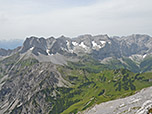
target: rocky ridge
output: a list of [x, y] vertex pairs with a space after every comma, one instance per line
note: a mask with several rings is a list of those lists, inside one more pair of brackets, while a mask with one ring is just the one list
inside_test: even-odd
[[70, 57], [74, 57], [83, 55], [88, 54], [92, 56], [94, 58], [98, 60], [102, 60], [110, 57], [120, 58], [125, 57], [131, 57], [129, 58], [141, 56], [143, 58], [144, 58], [152, 53], [152, 37], [145, 35], [133, 34], [133, 35], [122, 37], [110, 37], [106, 35], [99, 35], [95, 36], [89, 35], [83, 35], [72, 39], [64, 36], [62, 36], [58, 38], [51, 37], [47, 39], [43, 38], [31, 37], [26, 39], [22, 47], [17, 48], [13, 50], [8, 50], [0, 49], [0, 56], [6, 56], [11, 55], [14, 53], [19, 52], [20, 54], [24, 54], [28, 52], [29, 52], [29, 49], [33, 55], [38, 56], [42, 56], [39, 58], [43, 58], [45, 56], [50, 56], [47, 58], [51, 58], [52, 55], [58, 54], [67, 58]]

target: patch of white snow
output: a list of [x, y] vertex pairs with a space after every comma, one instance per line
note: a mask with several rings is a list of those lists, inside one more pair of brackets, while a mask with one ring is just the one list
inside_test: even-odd
[[70, 46], [70, 42], [67, 40], [66, 39], [68, 49], [70, 53], [73, 53], [73, 51]]
[[106, 44], [106, 41], [101, 41], [100, 40], [101, 44]]
[[93, 48], [94, 47], [96, 47], [101, 48], [100, 44], [99, 46], [95, 41], [92, 41]]
[[148, 55], [146, 54], [142, 56], [144, 57], [142, 58], [144, 58]]
[[35, 47], [31, 47], [30, 50], [32, 51], [34, 48]]
[[81, 46], [83, 48], [87, 48], [87, 46], [83, 43], [85, 42], [82, 42], [78, 45]]
[[111, 44], [110, 40], [108, 43]]
[[49, 56], [51, 54], [49, 52], [51, 51], [47, 49], [46, 51]]
[[79, 44], [76, 42], [72, 42], [73, 45], [76, 46]]

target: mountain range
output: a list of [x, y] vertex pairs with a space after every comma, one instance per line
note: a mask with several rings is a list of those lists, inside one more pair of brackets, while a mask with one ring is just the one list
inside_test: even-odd
[[94, 36], [87, 34], [88, 35], [83, 35], [73, 38], [62, 36], [58, 38], [51, 37], [46, 39], [44, 38], [38, 38], [33, 36], [25, 40], [22, 46], [20, 46], [14, 49], [0, 49], [0, 113], [6, 113], [16, 114], [20, 113], [31, 114], [60, 114], [58, 113], [67, 114], [80, 113], [96, 104], [124, 97], [131, 95], [144, 88], [152, 85], [151, 81], [152, 77], [152, 36], [136, 34], [128, 36], [117, 37], [119, 36], [110, 37], [107, 35], [98, 35]]
[[86, 55], [98, 61], [103, 64], [113, 64], [112, 67], [121, 67], [126, 68], [134, 72], [144, 72], [149, 71], [151, 70], [151, 66], [152, 42], [152, 37], [145, 35], [134, 34], [130, 36], [116, 37], [109, 37], [106, 35], [99, 35], [95, 36], [87, 35], [83, 35], [76, 38], [70, 38], [62, 36], [58, 38], [51, 37], [47, 39], [34, 37], [27, 38], [23, 44], [23, 46], [15, 48], [16, 49], [10, 50], [0, 49], [0, 56], [4, 57], [7, 56], [13, 55], [15, 53], [19, 53], [21, 56], [32, 57], [36, 58], [38, 61], [43, 62], [49, 61], [55, 64], [66, 64], [68, 60], [69, 61], [79, 61], [81, 57], [85, 56]]
[[7, 49], [13, 49], [19, 46], [22, 46], [24, 40], [18, 39], [13, 39], [7, 40], [9, 39], [5, 40], [1, 39], [0, 42], [0, 48]]

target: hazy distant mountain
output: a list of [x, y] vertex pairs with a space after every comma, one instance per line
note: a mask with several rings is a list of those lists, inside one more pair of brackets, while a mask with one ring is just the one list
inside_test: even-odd
[[23, 40], [18, 40], [20, 39], [16, 40], [0, 40], [0, 48], [9, 49], [13, 49], [19, 47], [17, 46], [22, 46], [23, 42]]

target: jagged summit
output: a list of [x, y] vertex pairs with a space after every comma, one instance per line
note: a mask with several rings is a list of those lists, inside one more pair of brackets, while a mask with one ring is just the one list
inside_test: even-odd
[[29, 38], [27, 38], [23, 44], [22, 48], [20, 52], [20, 53], [24, 53], [28, 51], [28, 50], [32, 50], [32, 54], [33, 53], [36, 55], [42, 54], [47, 55], [59, 53], [61, 54], [64, 53], [69, 53], [69, 54], [73, 53], [77, 54], [82, 53], [91, 53], [92, 50], [98, 50], [103, 47], [106, 43], [106, 41], [110, 43], [110, 40], [108, 36], [106, 35], [99, 35], [95, 36], [89, 35], [83, 35], [79, 36], [76, 38], [71, 39], [62, 35], [61, 37], [57, 38], [52, 37], [47, 39], [43, 38], [38, 38], [33, 36]]

